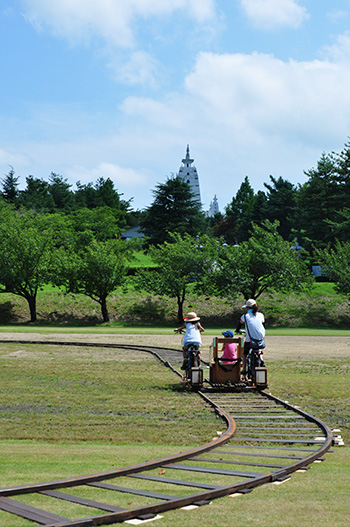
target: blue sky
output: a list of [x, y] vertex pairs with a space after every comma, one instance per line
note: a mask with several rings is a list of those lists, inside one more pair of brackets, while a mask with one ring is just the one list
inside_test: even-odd
[[304, 171], [316, 166], [322, 152], [340, 152], [350, 136], [350, 0], [84, 0], [0, 0], [0, 178], [7, 174], [12, 165], [23, 189], [27, 175], [48, 179], [51, 172], [59, 173], [72, 184], [94, 182], [100, 177], [110, 177], [125, 199], [133, 198], [132, 206], [139, 210], [150, 204], [154, 187], [179, 169], [188, 143], [199, 174], [203, 204], [205, 211], [216, 193], [221, 211], [236, 193], [246, 175], [255, 191], [263, 189], [270, 176], [282, 177], [296, 184], [306, 181]]

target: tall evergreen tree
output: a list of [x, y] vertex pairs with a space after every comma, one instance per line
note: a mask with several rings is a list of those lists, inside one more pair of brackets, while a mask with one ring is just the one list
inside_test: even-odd
[[334, 238], [341, 241], [350, 241], [350, 208], [345, 207], [340, 211], [338, 212], [335, 220], [326, 220], [326, 222], [330, 228]]
[[165, 183], [158, 184], [153, 192], [154, 198], [153, 202], [145, 211], [140, 223], [142, 232], [149, 238], [151, 244], [160, 244], [170, 240], [169, 233], [179, 233], [182, 237], [185, 233], [194, 236], [199, 235], [205, 231], [206, 225], [204, 215], [201, 210], [201, 204], [195, 199], [188, 183], [184, 181], [178, 174], [177, 176], [169, 177]]
[[297, 188], [290, 182], [280, 177], [277, 179], [270, 175], [271, 184], [264, 183], [265, 188], [267, 189], [267, 219], [271, 221], [279, 220], [279, 232], [284, 239], [288, 240], [290, 237], [292, 229], [294, 225], [294, 220], [297, 204], [296, 200]]
[[114, 187], [113, 181], [109, 178], [105, 179], [101, 177], [97, 181], [95, 186], [98, 200], [98, 206], [107, 206], [113, 209], [120, 209], [120, 198], [118, 193]]
[[22, 192], [20, 190], [19, 203], [28, 209], [33, 209], [37, 211], [44, 212], [53, 212], [55, 209], [55, 203], [50, 191], [49, 183], [43, 180], [44, 179], [35, 178], [31, 175], [26, 178], [26, 187]]
[[252, 223], [259, 225], [265, 220], [267, 219], [268, 215], [267, 211], [268, 207], [266, 194], [260, 190], [255, 194], [253, 205], [251, 219]]
[[67, 179], [64, 179], [61, 175], [51, 172], [49, 179], [49, 190], [55, 204], [55, 208], [58, 209], [68, 211], [75, 209], [75, 197], [70, 185]]
[[128, 206], [128, 202], [121, 200], [121, 196], [114, 187], [114, 184], [110, 178], [105, 179], [101, 176], [96, 183], [81, 184], [79, 180], [77, 183], [77, 189], [75, 192], [75, 200], [78, 208], [87, 208], [91, 209], [99, 207], [108, 207], [117, 210], [124, 209], [122, 210], [127, 210]]
[[350, 140], [344, 146], [343, 150], [338, 154], [333, 153], [332, 157], [335, 168], [335, 173], [334, 178], [337, 185], [337, 192], [334, 201], [334, 206], [337, 211], [350, 207]]
[[251, 226], [254, 207], [254, 191], [250, 184], [248, 177], [246, 176], [237, 192], [235, 197], [233, 197], [231, 202], [226, 208], [226, 219], [220, 230], [220, 234], [223, 235], [228, 243], [240, 242], [244, 240], [248, 239]]
[[307, 182], [300, 186], [297, 195], [298, 211], [295, 222], [296, 230], [299, 234], [298, 239], [303, 237], [302, 244], [310, 249], [313, 244], [319, 246], [325, 246], [332, 236], [332, 231], [329, 225], [326, 221], [328, 219], [333, 220], [337, 206], [339, 206], [338, 199], [339, 185], [337, 181], [336, 170], [334, 161], [334, 157], [323, 153], [316, 167], [304, 173], [309, 177]]
[[19, 193], [18, 187], [19, 183], [18, 184], [19, 176], [16, 177], [13, 167], [10, 167], [9, 173], [3, 178], [1, 180], [3, 190], [2, 190], [1, 194], [5, 200], [11, 203], [16, 203], [17, 199], [18, 199]]

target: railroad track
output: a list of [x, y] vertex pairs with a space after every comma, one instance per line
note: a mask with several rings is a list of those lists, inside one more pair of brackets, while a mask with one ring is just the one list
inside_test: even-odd
[[[268, 393], [246, 390], [240, 392], [216, 391], [208, 387], [198, 393], [226, 424], [226, 431], [209, 443], [189, 451], [131, 466], [85, 476], [5, 488], [0, 488], [0, 509], [29, 520], [35, 525], [42, 525], [46, 527], [82, 527], [113, 524], [133, 519], [144, 520], [154, 518], [160, 513], [182, 507], [207, 505], [213, 499], [234, 494], [244, 494], [265, 483], [279, 483], [289, 478], [290, 474], [298, 470], [307, 470], [312, 462], [321, 461], [334, 442], [332, 431], [323, 423], [314, 417]], [[179, 366], [183, 355], [176, 350], [166, 348], [88, 343], [89, 346], [102, 346], [143, 351], [151, 353], [180, 376]], [[74, 504], [84, 513], [77, 520], [56, 513], [58, 499], [62, 504], [61, 511]], [[30, 498], [39, 496], [43, 504], [41, 509], [30, 505]], [[82, 343], [44, 341], [43, 344], [68, 345], [86, 345]]]

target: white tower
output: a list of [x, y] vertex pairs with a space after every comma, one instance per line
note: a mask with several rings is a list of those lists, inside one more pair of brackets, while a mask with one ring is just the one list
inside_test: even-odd
[[212, 202], [211, 202], [208, 214], [209, 217], [214, 217], [218, 212], [219, 214], [219, 208], [218, 201], [216, 195], [215, 195]]
[[179, 172], [179, 176], [181, 176], [183, 180], [190, 184], [191, 190], [194, 195], [193, 199], [201, 203], [201, 199], [199, 181], [197, 170], [195, 166], [191, 166], [195, 159], [190, 159], [189, 145], [187, 145], [186, 155], [185, 159], [182, 159], [183, 166], [180, 167]]

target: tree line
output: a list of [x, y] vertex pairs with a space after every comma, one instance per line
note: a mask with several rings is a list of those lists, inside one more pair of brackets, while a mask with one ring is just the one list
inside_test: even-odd
[[[37, 320], [37, 296], [39, 291], [50, 284], [60, 288], [65, 294], [85, 294], [99, 304], [103, 322], [109, 322], [107, 299], [118, 287], [125, 284], [128, 270], [135, 252], [135, 244], [114, 236], [106, 240], [90, 223], [90, 228], [77, 224], [75, 214], [64, 217], [60, 214], [39, 214], [23, 209], [18, 210], [6, 203], [0, 201], [0, 292], [13, 294], [24, 298], [28, 304], [31, 323]], [[220, 295], [233, 300], [240, 292], [247, 297], [257, 298], [264, 292], [271, 290], [297, 290], [308, 286], [311, 278], [307, 264], [276, 231], [279, 225], [277, 221], [273, 223], [267, 222], [262, 226], [253, 226], [251, 238], [237, 247], [223, 244], [221, 240], [208, 235], [194, 236], [189, 234], [169, 233], [170, 240], [156, 245], [149, 246], [148, 250], [156, 267], [139, 272], [131, 278], [133, 287], [145, 291], [176, 298], [178, 307], [177, 318], [182, 321], [184, 302], [188, 291]]]
[[[178, 318], [182, 317], [182, 308], [188, 289], [234, 298], [238, 293], [254, 298], [271, 289], [287, 290], [309, 287], [311, 282], [310, 262], [321, 264], [323, 273], [335, 282], [339, 292], [350, 294], [350, 246], [348, 233], [350, 225], [350, 143], [346, 143], [341, 153], [323, 154], [316, 167], [305, 173], [308, 179], [304, 184], [295, 186], [288, 181], [270, 176], [270, 182], [264, 184], [266, 191], [255, 193], [246, 177], [223, 213], [208, 219], [191, 192], [189, 185], [178, 176], [171, 176], [153, 190], [154, 201], [143, 211], [132, 211], [131, 200], [125, 201], [109, 179], [99, 178], [97, 182], [83, 185], [78, 181], [75, 192], [62, 176], [52, 173], [47, 181], [27, 176], [25, 190], [18, 190], [18, 180], [12, 167], [3, 179], [0, 200], [0, 291], [19, 295], [28, 301], [31, 321], [35, 321], [37, 292], [49, 282], [69, 293], [84, 293], [100, 304], [103, 322], [109, 320], [107, 298], [125, 279], [135, 246], [120, 239], [127, 226], [138, 224], [145, 235], [143, 246], [151, 255], [158, 269], [138, 273], [134, 281], [136, 287], [177, 298]], [[296, 238], [301, 245], [295, 245]]]
[[316, 248], [323, 249], [336, 240], [348, 241], [350, 233], [350, 142], [347, 142], [340, 153], [323, 153], [315, 168], [305, 171], [306, 181], [302, 184], [295, 185], [281, 177], [269, 176], [269, 182], [264, 183], [264, 191], [255, 192], [246, 176], [237, 191], [221, 213], [210, 219], [202, 210], [201, 204], [194, 200], [187, 183], [178, 176], [169, 177], [165, 182], [157, 185], [153, 191], [154, 201], [142, 211], [132, 209], [132, 198], [127, 200], [118, 192], [110, 178], [99, 178], [95, 183], [81, 184], [78, 180], [75, 191], [64, 177], [52, 172], [47, 181], [31, 176], [27, 176], [25, 190], [19, 190], [19, 180], [12, 167], [7, 175], [2, 178], [0, 195], [7, 203], [11, 203], [17, 208], [23, 207], [39, 213], [55, 213], [60, 212], [67, 214], [83, 209], [94, 210], [104, 208], [112, 209], [114, 216], [114, 226], [121, 230], [139, 223], [150, 244], [161, 243], [168, 239], [168, 232], [177, 232], [198, 235], [206, 233], [224, 240], [227, 244], [238, 244], [249, 239], [253, 223], [260, 225], [264, 220], [279, 221], [278, 233], [286, 240], [291, 241], [295, 239], [309, 252]]
[[228, 243], [238, 243], [249, 238], [251, 227], [253, 223], [259, 224], [266, 219], [272, 221], [277, 219], [280, 223], [278, 231], [284, 239], [291, 241], [296, 238], [305, 249], [312, 252], [315, 248], [322, 249], [334, 243], [335, 239], [342, 241], [348, 241], [350, 232], [350, 144], [348, 141], [340, 153], [323, 154], [318, 162], [316, 167], [304, 172], [307, 179], [303, 184], [295, 185], [281, 177], [277, 178], [270, 176], [270, 183], [263, 183], [266, 190], [255, 193], [246, 177], [232, 200], [225, 209], [225, 213], [219, 222], [215, 222], [214, 230], [217, 235], [224, 235]]

